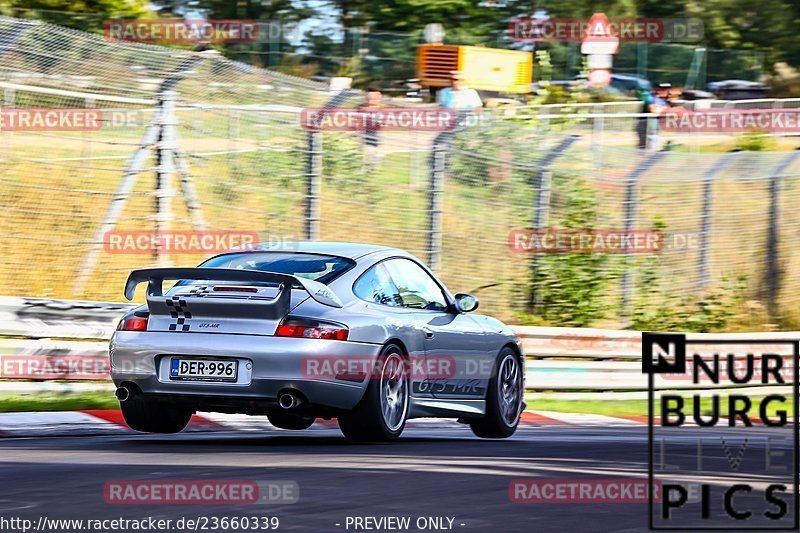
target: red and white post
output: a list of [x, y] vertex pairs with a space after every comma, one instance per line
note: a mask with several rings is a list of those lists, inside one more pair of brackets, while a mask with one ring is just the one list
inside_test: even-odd
[[611, 69], [613, 61], [613, 55], [617, 53], [619, 48], [619, 37], [615, 35], [608, 19], [604, 13], [595, 13], [590, 19], [581, 41], [581, 53], [588, 56], [589, 78], [589, 84], [593, 87], [601, 87], [609, 84], [611, 80]]

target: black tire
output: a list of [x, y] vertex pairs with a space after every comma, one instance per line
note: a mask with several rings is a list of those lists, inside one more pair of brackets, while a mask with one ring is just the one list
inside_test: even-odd
[[[470, 427], [475, 435], [482, 438], [508, 438], [515, 433], [519, 422], [524, 393], [522, 376], [523, 368], [520, 358], [511, 347], [504, 347], [498, 355], [487, 390], [486, 407], [486, 414], [483, 418], [470, 422]], [[516, 382], [518, 388], [516, 406], [506, 410], [508, 417], [504, 416], [503, 403], [501, 399], [502, 395], [500, 391], [500, 373], [508, 363], [515, 361], [517, 372]], [[507, 419], [513, 417], [513, 422]], [[517, 412], [512, 415], [513, 410]]]
[[[398, 439], [404, 429], [408, 414], [410, 393], [410, 384], [407, 361], [402, 351], [397, 345], [391, 344], [385, 346], [378, 358], [375, 372], [369, 376], [369, 382], [363, 398], [352, 410], [339, 416], [338, 421], [342, 433], [350, 440], [360, 442], [375, 442], [390, 441]], [[394, 415], [399, 415], [393, 423], [388, 423], [383, 414], [381, 396], [386, 393], [386, 389], [381, 385], [384, 383], [383, 374], [385, 370], [392, 375], [397, 375], [400, 379], [388, 379], [388, 383], [395, 383], [398, 391], [402, 388], [404, 392], [400, 413], [392, 411]]]
[[267, 417], [269, 421], [273, 426], [281, 429], [294, 430], [304, 430], [309, 428], [313, 424], [316, 419], [315, 417], [307, 417], [282, 413], [276, 413], [272, 414], [268, 414]]
[[178, 407], [140, 395], [136, 395], [120, 403], [122, 414], [127, 424], [130, 428], [140, 432], [169, 434], [181, 432], [188, 424], [193, 412], [187, 409]]

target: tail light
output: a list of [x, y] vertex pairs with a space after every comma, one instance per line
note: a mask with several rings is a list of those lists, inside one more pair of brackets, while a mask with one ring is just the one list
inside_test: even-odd
[[214, 292], [236, 292], [257, 293], [258, 289], [254, 287], [229, 286], [216, 286], [212, 288]]
[[348, 328], [341, 324], [319, 321], [313, 319], [290, 317], [286, 317], [278, 327], [274, 336], [319, 339], [347, 340], [349, 332]]
[[117, 327], [117, 331], [146, 331], [149, 317], [149, 312], [145, 311], [135, 311], [125, 315], [120, 321]]

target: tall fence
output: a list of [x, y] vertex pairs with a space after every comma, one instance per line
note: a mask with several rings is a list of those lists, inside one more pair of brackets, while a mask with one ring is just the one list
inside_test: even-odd
[[[89, 131], [0, 131], [0, 295], [118, 301], [129, 270], [155, 264], [195, 265], [204, 254], [180, 254], [160, 249], [139, 255], [108, 250], [107, 232], [183, 230], [254, 232], [273, 240], [313, 239], [373, 242], [405, 248], [431, 263], [452, 290], [477, 293], [483, 309], [501, 318], [563, 325], [659, 323], [661, 308], [698, 297], [706, 310], [734, 290], [742, 302], [736, 313], [752, 314], [753, 327], [763, 327], [765, 320], [789, 319], [798, 305], [794, 242], [798, 225], [798, 159], [794, 151], [716, 153], [703, 150], [652, 151], [636, 149], [637, 110], [580, 108], [489, 111], [443, 138], [435, 132], [381, 132], [378, 150], [366, 149], [359, 133], [303, 130], [298, 117], [302, 107], [357, 106], [364, 96], [356, 91], [332, 95], [325, 86], [227, 60], [215, 54], [109, 42], [101, 37], [49, 25], [0, 17], [0, 95], [4, 108], [62, 108], [103, 110], [103, 128]], [[516, 250], [508, 238], [516, 230], [546, 229], [659, 230], [665, 237], [663, 249], [651, 254], [545, 254]]]

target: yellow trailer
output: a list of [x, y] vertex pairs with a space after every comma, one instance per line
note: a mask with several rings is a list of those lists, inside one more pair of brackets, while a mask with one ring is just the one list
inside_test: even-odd
[[417, 76], [422, 86], [439, 88], [451, 85], [450, 75], [452, 71], [460, 71], [464, 78], [465, 85], [473, 89], [506, 93], [529, 93], [531, 89], [533, 66], [533, 58], [530, 52], [471, 46], [461, 46], [438, 44], [425, 44], [419, 46], [417, 53]]

